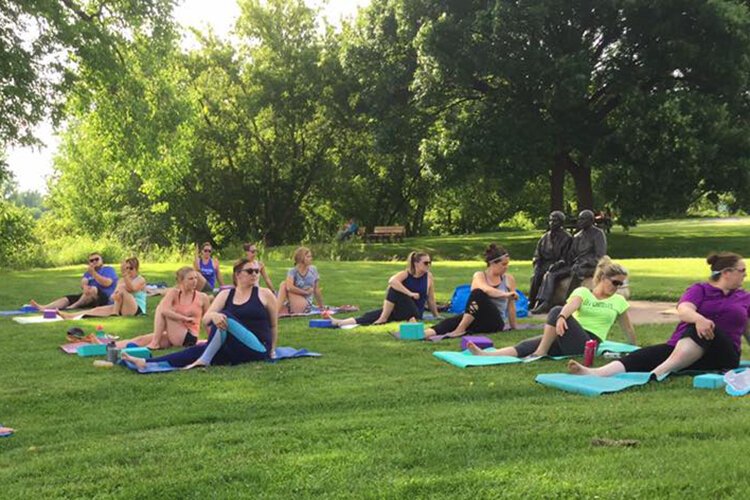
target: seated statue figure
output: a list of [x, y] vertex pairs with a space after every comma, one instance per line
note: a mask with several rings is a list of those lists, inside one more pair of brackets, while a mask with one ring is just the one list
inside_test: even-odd
[[555, 263], [566, 258], [571, 242], [572, 236], [564, 229], [565, 215], [560, 211], [554, 211], [550, 213], [548, 223], [549, 229], [538, 241], [533, 258], [533, 273], [531, 279], [529, 297], [529, 303], [533, 308], [536, 304], [539, 290], [545, 275], [551, 266]]
[[557, 283], [567, 277], [571, 278], [565, 297], [569, 295], [571, 291], [580, 286], [584, 279], [592, 276], [598, 261], [606, 254], [607, 248], [606, 236], [603, 231], [594, 226], [594, 213], [589, 210], [584, 210], [579, 213], [577, 224], [579, 229], [573, 237], [566, 257], [551, 265], [546, 273], [537, 296], [537, 305], [531, 312], [535, 314], [547, 313], [553, 305], [552, 301]]

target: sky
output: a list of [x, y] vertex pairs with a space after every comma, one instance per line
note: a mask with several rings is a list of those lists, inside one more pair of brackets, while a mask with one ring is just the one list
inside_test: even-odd
[[[8, 152], [8, 164], [15, 177], [21, 191], [34, 190], [45, 193], [47, 189], [47, 179], [52, 173], [52, 159], [59, 142], [53, 131], [51, 124], [44, 122], [37, 128], [36, 135], [46, 146], [42, 148], [11, 148]], [[219, 36], [227, 36], [239, 14], [239, 9], [235, 0], [183, 0], [174, 12], [178, 22], [186, 27], [190, 26], [202, 29], [210, 25]], [[321, 13], [331, 24], [338, 24], [342, 17], [349, 18], [354, 16], [358, 8], [368, 5], [371, 0], [330, 0], [326, 2], [319, 0], [306, 0], [307, 5], [321, 8]], [[191, 46], [190, 38], [186, 38], [185, 45]]]

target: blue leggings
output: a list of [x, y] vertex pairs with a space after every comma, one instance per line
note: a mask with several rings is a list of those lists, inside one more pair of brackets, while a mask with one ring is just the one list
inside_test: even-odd
[[221, 336], [218, 330], [214, 325], [210, 334], [208, 343], [191, 347], [180, 351], [156, 358], [148, 359], [147, 362], [157, 362], [166, 361], [172, 366], [178, 368], [184, 367], [196, 361], [206, 354], [207, 359], [202, 360], [208, 364], [215, 365], [234, 365], [254, 361], [259, 361], [268, 359], [268, 353], [261, 353], [249, 348], [228, 331], [224, 343], [220, 344]]

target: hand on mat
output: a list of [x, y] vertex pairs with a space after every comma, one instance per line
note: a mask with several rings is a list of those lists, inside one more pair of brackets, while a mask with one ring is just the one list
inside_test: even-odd
[[563, 316], [559, 316], [557, 319], [555, 327], [556, 332], [558, 336], [563, 336], [566, 332], [568, 328], [567, 322], [565, 318]]
[[696, 321], [696, 329], [699, 336], [704, 339], [710, 340], [714, 338], [714, 330], [715, 326], [714, 322], [706, 318], [702, 317]]
[[219, 313], [213, 313], [211, 320], [217, 327], [223, 330], [225, 330], [228, 328], [227, 319], [226, 315]]

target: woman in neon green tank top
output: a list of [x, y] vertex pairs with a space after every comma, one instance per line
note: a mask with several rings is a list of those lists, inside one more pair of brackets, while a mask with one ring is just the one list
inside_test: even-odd
[[549, 312], [543, 335], [523, 341], [517, 345], [490, 352], [484, 352], [470, 342], [469, 349], [476, 355], [531, 357], [579, 355], [583, 353], [587, 341], [592, 339], [601, 342], [607, 339], [609, 331], [617, 320], [628, 337], [631, 344], [636, 344], [635, 332], [627, 314], [628, 304], [625, 298], [616, 293], [627, 277], [627, 272], [624, 267], [611, 261], [606, 255], [598, 263], [594, 277], [594, 288], [579, 287], [572, 292], [565, 305], [555, 307]]

